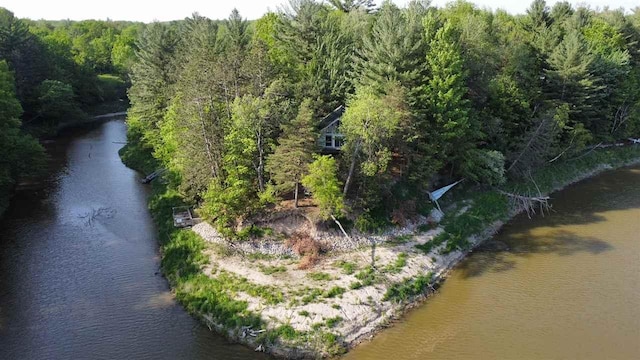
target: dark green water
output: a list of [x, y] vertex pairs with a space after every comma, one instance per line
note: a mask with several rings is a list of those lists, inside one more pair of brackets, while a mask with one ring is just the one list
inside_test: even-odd
[[67, 134], [48, 146], [52, 159], [53, 177], [43, 188], [18, 193], [0, 226], [0, 359], [251, 359], [262, 358], [248, 348], [229, 344], [193, 319], [174, 301], [165, 279], [158, 275], [159, 259], [155, 228], [147, 210], [148, 187], [139, 183], [139, 175], [122, 164], [117, 153], [126, 137], [126, 129], [123, 121], [110, 121], [90, 130], [78, 130]]

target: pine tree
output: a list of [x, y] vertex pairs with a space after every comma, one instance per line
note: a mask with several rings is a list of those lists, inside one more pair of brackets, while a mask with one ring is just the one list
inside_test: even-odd
[[479, 136], [479, 124], [474, 124], [470, 115], [470, 104], [466, 97], [467, 89], [465, 82], [466, 72], [464, 68], [456, 33], [450, 23], [446, 22], [436, 33], [429, 45], [429, 50], [426, 59], [431, 75], [427, 85], [429, 97], [428, 101], [432, 122], [435, 127], [429, 134], [428, 138], [421, 139], [424, 142], [435, 141], [438, 147], [438, 153], [441, 161], [445, 164], [449, 163], [455, 166], [464, 162], [467, 151], [475, 146]]
[[274, 152], [267, 160], [267, 170], [271, 175], [279, 192], [285, 192], [294, 191], [294, 207], [298, 208], [299, 190], [299, 186], [303, 177], [308, 171], [308, 166], [313, 160], [313, 153], [315, 146], [317, 135], [314, 129], [313, 114], [311, 107], [311, 100], [305, 99], [300, 106], [297, 117], [290, 123], [283, 126], [283, 132], [279, 139], [279, 143]]
[[370, 35], [364, 38], [363, 46], [356, 59], [356, 76], [359, 85], [371, 86], [379, 90], [384, 88], [386, 83], [396, 81], [410, 91], [420, 85], [424, 79], [424, 56], [425, 46], [421, 18], [427, 10], [416, 5], [409, 9], [403, 11], [390, 2], [385, 2], [378, 13]]
[[136, 62], [132, 69], [131, 77], [132, 85], [128, 93], [131, 104], [127, 121], [130, 127], [130, 134], [144, 134], [144, 142], [147, 147], [153, 148], [159, 144], [158, 124], [164, 116], [171, 97], [170, 86], [174, 81], [174, 68], [173, 56], [177, 41], [175, 34], [168, 26], [160, 23], [153, 23], [145, 28], [137, 43]]
[[329, 3], [336, 8], [336, 9], [346, 13], [359, 10], [367, 11], [368, 12], [373, 11], [375, 4], [373, 0], [329, 0]]

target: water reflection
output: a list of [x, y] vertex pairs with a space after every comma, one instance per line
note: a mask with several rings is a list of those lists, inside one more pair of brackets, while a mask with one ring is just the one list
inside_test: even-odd
[[23, 191], [16, 195], [5, 218], [0, 224], [0, 341], [0, 359], [254, 359], [263, 357], [244, 347], [230, 344], [194, 320], [174, 301], [165, 279], [158, 275], [159, 262], [155, 228], [148, 213], [146, 203], [148, 188], [138, 182], [138, 175], [120, 162], [117, 152], [127, 137], [124, 122], [113, 121], [96, 128], [70, 132], [47, 146], [51, 155], [51, 175], [42, 188]]
[[640, 166], [606, 173], [593, 179], [582, 182], [552, 196], [554, 211], [545, 217], [537, 216], [530, 220], [522, 216], [509, 223], [496, 237], [479, 248], [455, 270], [435, 295], [397, 324], [347, 355], [347, 359], [634, 359], [640, 358], [640, 243]]

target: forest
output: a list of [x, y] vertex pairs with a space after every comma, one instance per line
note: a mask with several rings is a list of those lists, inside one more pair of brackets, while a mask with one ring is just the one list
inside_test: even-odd
[[[200, 209], [200, 213], [231, 238], [240, 236], [245, 220], [276, 207], [297, 207], [300, 200], [311, 200], [321, 220], [339, 219], [366, 233], [405, 221], [430, 209], [428, 191], [460, 179], [481, 189], [499, 186], [510, 180], [525, 179], [551, 163], [573, 159], [594, 146], [640, 136], [640, 10], [595, 10], [560, 2], [550, 7], [542, 0], [534, 0], [524, 15], [481, 9], [469, 2], [457, 1], [438, 9], [426, 1], [414, 1], [402, 8], [386, 0], [377, 7], [371, 0], [292, 0], [255, 21], [248, 21], [236, 10], [225, 20], [211, 20], [196, 13], [184, 20], [165, 23], [137, 24], [93, 21], [77, 22], [47, 22], [16, 19], [4, 9], [0, 18], [0, 71], [2, 78], [2, 105], [2, 153], [27, 154], [36, 161], [42, 149], [24, 131], [28, 124], [54, 125], [66, 118], [84, 114], [94, 105], [119, 96], [107, 93], [120, 81], [128, 85], [128, 144], [122, 153], [125, 161], [142, 163], [146, 169], [166, 168], [165, 181], [183, 198]], [[339, 154], [321, 155], [317, 142], [321, 120], [339, 106], [346, 106], [339, 125], [345, 140]], [[0, 164], [0, 190], [5, 188], [25, 170], [10, 157]]]
[[0, 155], [0, 216], [8, 205], [11, 191], [21, 179], [39, 175], [46, 171], [45, 151], [36, 139], [54, 135], [59, 126], [66, 123], [76, 123], [85, 120], [91, 115], [116, 109], [126, 109], [126, 90], [129, 85], [128, 74], [135, 59], [135, 43], [143, 24], [91, 20], [78, 22], [18, 19], [8, 9], [0, 8]]

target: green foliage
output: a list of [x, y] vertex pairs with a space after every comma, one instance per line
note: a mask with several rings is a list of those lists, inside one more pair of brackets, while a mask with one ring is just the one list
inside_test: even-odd
[[279, 192], [286, 192], [295, 191], [295, 208], [297, 205], [299, 186], [303, 177], [307, 173], [309, 164], [313, 161], [312, 155], [317, 137], [314, 128], [313, 115], [311, 107], [311, 101], [306, 98], [300, 106], [297, 117], [289, 124], [283, 125], [283, 132], [279, 140], [279, 144], [276, 148], [274, 153], [267, 159], [267, 171], [271, 173], [272, 179], [276, 184], [276, 187]]
[[357, 217], [354, 224], [355, 228], [364, 233], [379, 233], [390, 225], [389, 217], [385, 210], [381, 207], [377, 207], [377, 208], [370, 210], [364, 212]]
[[22, 178], [28, 176], [38, 175], [39, 171], [44, 168], [44, 150], [37, 141], [30, 136], [23, 133], [20, 129], [21, 124], [20, 117], [22, 109], [15, 95], [13, 75], [9, 70], [8, 65], [5, 60], [0, 60], [0, 153], [3, 157], [0, 161], [0, 217], [8, 205], [10, 194], [16, 182]]
[[287, 271], [286, 267], [282, 266], [267, 266], [259, 265], [259, 267], [260, 271], [266, 275], [270, 275]]
[[333, 265], [342, 269], [342, 273], [346, 275], [350, 275], [354, 273], [358, 268], [357, 264], [348, 261], [340, 260], [341, 261], [336, 261]]
[[361, 162], [361, 170], [364, 175], [369, 177], [386, 172], [388, 165], [391, 160], [392, 139], [396, 136], [402, 122], [406, 117], [404, 101], [402, 94], [398, 94], [391, 89], [389, 95], [378, 96], [373, 88], [360, 87], [347, 104], [347, 109], [341, 120], [340, 130], [344, 133], [347, 140], [345, 150], [353, 157], [357, 157], [361, 151], [365, 159]]
[[387, 243], [391, 245], [397, 245], [406, 243], [413, 240], [415, 235], [411, 234], [404, 234], [406, 235], [402, 235], [396, 236], [389, 240]]
[[341, 317], [339, 316], [335, 316], [337, 317], [329, 318], [326, 320], [326, 324], [328, 328], [333, 328], [337, 326], [342, 320], [345, 320]]
[[46, 119], [50, 125], [58, 124], [67, 119], [81, 118], [82, 114], [74, 100], [75, 96], [71, 85], [55, 80], [44, 80], [38, 88], [38, 101], [39, 105], [38, 112], [38, 116]]
[[309, 173], [302, 180], [303, 185], [312, 192], [312, 196], [317, 203], [320, 210], [320, 214], [324, 219], [328, 219], [333, 216], [340, 216], [345, 207], [341, 190], [341, 185], [337, 177], [337, 166], [334, 158], [327, 156], [316, 156], [314, 162], [309, 165]]
[[104, 101], [116, 101], [121, 99], [126, 98], [126, 94], [127, 86], [126, 82], [116, 75], [110, 74], [99, 74], [97, 78], [98, 78], [98, 85], [101, 90]]
[[306, 293], [301, 299], [302, 304], [305, 305], [309, 303], [315, 302], [319, 297], [323, 295], [323, 291], [320, 289], [315, 288], [313, 289], [307, 289], [309, 288], [305, 289], [305, 293]]
[[374, 268], [371, 266], [367, 266], [367, 267], [359, 272], [355, 275], [356, 279], [360, 280], [360, 286], [357, 287], [364, 287], [372, 285], [378, 280], [378, 277], [376, 273]]
[[400, 253], [395, 261], [387, 266], [384, 270], [388, 272], [396, 274], [396, 273], [400, 273], [407, 263], [407, 254], [403, 252], [401, 253]]
[[293, 340], [297, 338], [298, 334], [298, 333], [292, 326], [288, 325], [282, 325], [275, 330], [275, 334], [280, 337], [287, 340]]
[[419, 275], [415, 278], [407, 279], [401, 282], [391, 285], [387, 290], [383, 298], [383, 301], [390, 301], [401, 302], [409, 300], [410, 298], [424, 293], [433, 280], [433, 273], [429, 273], [426, 275]]
[[334, 286], [323, 294], [324, 297], [327, 298], [333, 298], [337, 296], [339, 296], [345, 293], [346, 291], [344, 288], [336, 286]]
[[319, 272], [315, 272], [311, 273], [308, 273], [306, 276], [311, 279], [317, 281], [327, 281], [332, 279], [331, 275], [327, 273]]

